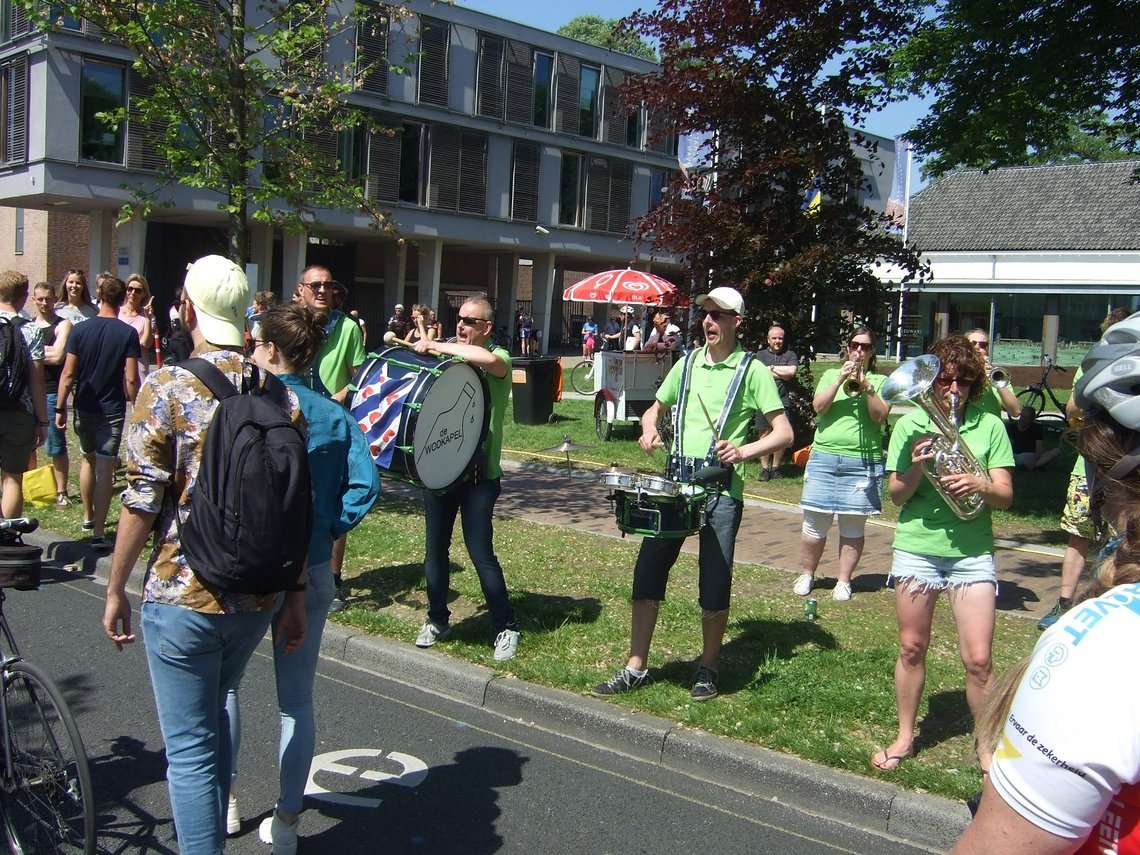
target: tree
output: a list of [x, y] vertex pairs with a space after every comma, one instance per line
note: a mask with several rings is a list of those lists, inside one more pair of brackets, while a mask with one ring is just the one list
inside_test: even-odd
[[242, 264], [248, 259], [250, 222], [271, 223], [291, 231], [311, 228], [318, 209], [349, 209], [366, 213], [376, 228], [388, 227], [386, 217], [368, 198], [362, 178], [349, 176], [338, 157], [339, 137], [369, 126], [368, 117], [345, 100], [369, 73], [387, 70], [382, 58], [333, 66], [326, 59], [326, 50], [388, 24], [379, 5], [362, 4], [346, 17], [333, 17], [331, 0], [132, 0], [84, 0], [50, 5], [34, 0], [22, 0], [43, 27], [59, 26], [58, 16], [66, 14], [102, 28], [111, 39], [134, 51], [132, 72], [142, 78], [140, 87], [132, 86], [130, 104], [100, 116], [112, 128], [128, 120], [144, 127], [157, 164], [156, 174], [132, 187], [132, 201], [119, 212], [122, 220], [149, 213], [154, 205], [169, 204], [170, 191], [178, 184], [214, 191], [226, 216], [230, 258]]
[[[943, 0], [932, 7], [932, 15], [897, 54], [894, 80], [914, 92], [934, 95], [930, 111], [907, 135], [918, 151], [928, 155], [923, 168], [935, 176], [957, 167], [992, 168], [1034, 162], [1076, 149], [1088, 156], [1116, 157], [1136, 151], [1140, 140], [1140, 32], [1135, 23], [1140, 6], [1135, 0], [1119, 3], [1094, 0]], [[1101, 151], [1090, 154], [1089, 142]]]
[[623, 53], [653, 62], [657, 61], [656, 51], [646, 42], [635, 33], [621, 30], [619, 19], [605, 19], [597, 15], [580, 15], [556, 30], [558, 34]]
[[[797, 0], [776, 7], [747, 0], [663, 0], [655, 12], [634, 14], [624, 25], [657, 39], [662, 53], [660, 71], [628, 81], [622, 91], [626, 104], [646, 104], [653, 139], [667, 132], [708, 134], [706, 175], [678, 176], [668, 187], [661, 204], [638, 223], [639, 239], [652, 241], [654, 249], [684, 257], [694, 292], [707, 291], [710, 285], [733, 284], [744, 292], [748, 311], [744, 326], [746, 344], [760, 345], [772, 319], [791, 324], [791, 341], [797, 352], [835, 351], [843, 327], [857, 318], [883, 330], [891, 301], [884, 285], [870, 271], [873, 265], [890, 261], [903, 267], [907, 280], [922, 273], [917, 256], [884, 228], [883, 218], [860, 202], [859, 189], [866, 184], [856, 147], [864, 151], [875, 169], [883, 168], [874, 143], [848, 129], [891, 95], [883, 81], [892, 53], [913, 23], [913, 8], [905, 3], [883, 4], [868, 0]], [[822, 204], [805, 211], [805, 194], [817, 185]]]

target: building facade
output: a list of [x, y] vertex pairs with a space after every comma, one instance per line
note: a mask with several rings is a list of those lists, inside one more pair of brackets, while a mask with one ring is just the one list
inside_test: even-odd
[[1118, 307], [1140, 309], [1140, 187], [1131, 180], [1140, 160], [999, 169], [988, 173], [964, 169], [936, 181], [910, 199], [907, 241], [920, 250], [933, 275], [925, 286], [901, 293], [903, 352], [921, 352], [934, 338], [979, 327], [990, 331], [995, 364], [1036, 365], [1047, 355], [1063, 366], [1076, 366], [1100, 335], [1100, 324], [1109, 311]]

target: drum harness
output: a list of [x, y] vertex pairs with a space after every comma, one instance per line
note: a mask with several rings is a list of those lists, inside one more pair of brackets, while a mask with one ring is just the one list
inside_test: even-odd
[[694, 483], [694, 475], [701, 469], [720, 469], [723, 474], [710, 479], [702, 478], [704, 484], [714, 496], [710, 498], [710, 503], [719, 500], [719, 495], [728, 489], [731, 483], [734, 466], [720, 462], [715, 450], [716, 436], [721, 436], [730, 411], [754, 354], [750, 351], [744, 351], [727, 390], [724, 403], [716, 423], [715, 435], [704, 458], [680, 456], [685, 408], [687, 403], [691, 368], [697, 356], [704, 349], [698, 348], [688, 353], [683, 366], [679, 386], [680, 390], [674, 416], [674, 434], [673, 447], [670, 451], [667, 471], [670, 477], [688, 483]]

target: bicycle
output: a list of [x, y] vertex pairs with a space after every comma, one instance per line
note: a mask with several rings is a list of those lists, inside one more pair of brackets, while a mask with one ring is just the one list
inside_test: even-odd
[[[0, 586], [0, 640], [4, 645], [0, 667], [0, 735], [0, 820], [10, 851], [19, 855], [34, 853], [80, 853], [92, 855], [96, 852], [95, 811], [92, 781], [79, 729], [60, 691], [39, 667], [23, 659], [2, 608], [7, 585], [25, 590], [38, 588], [38, 572], [15, 580], [5, 579]], [[18, 518], [0, 521], [0, 546], [23, 546], [20, 535], [39, 528], [36, 519]]]
[[595, 366], [596, 360], [593, 358], [580, 362], [572, 369], [570, 378], [572, 387], [577, 393], [585, 395], [593, 394], [594, 390], [594, 386]]
[[[1067, 369], [1054, 363], [1051, 357], [1046, 355], [1042, 357], [1043, 369], [1040, 379], [1036, 383], [1029, 386], [1016, 396], [1023, 408], [1032, 407], [1037, 414], [1036, 420], [1047, 422], [1053, 421], [1060, 423], [1059, 427], [1068, 427], [1068, 420], [1065, 409], [1065, 405], [1058, 399], [1048, 381], [1049, 374], [1054, 370], [1063, 373], [1067, 373]], [[1043, 412], [1047, 403], [1047, 399], [1053, 403], [1058, 412]]]

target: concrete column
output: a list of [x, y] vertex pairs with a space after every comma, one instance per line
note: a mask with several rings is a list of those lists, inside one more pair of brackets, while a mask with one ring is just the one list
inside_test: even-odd
[[949, 334], [950, 318], [950, 311], [951, 295], [948, 293], [941, 293], [937, 295], [937, 301], [934, 321], [933, 340], [937, 340], [945, 337]]
[[440, 306], [440, 283], [443, 241], [439, 239], [420, 240], [418, 250], [419, 273], [418, 288], [418, 302], [431, 306]]
[[284, 232], [283, 237], [282, 268], [282, 299], [287, 302], [292, 299], [297, 285], [301, 280], [301, 275], [306, 265], [308, 238], [308, 233]]
[[532, 314], [537, 326], [543, 331], [542, 344], [540, 355], [545, 355], [548, 347], [551, 319], [551, 309], [556, 267], [554, 253], [536, 253], [533, 257], [533, 303]]
[[[247, 275], [251, 294], [257, 291], [267, 290], [272, 279], [273, 233], [273, 227], [267, 224], [250, 224], [250, 260], [247, 266]], [[283, 288], [287, 288], [289, 283], [283, 282]]]
[[516, 253], [500, 254], [498, 258], [496, 284], [495, 317], [495, 328], [505, 328], [510, 336], [515, 335], [514, 322], [517, 303], [519, 257]]
[[117, 227], [118, 247], [117, 257], [114, 266], [100, 269], [111, 269], [121, 279], [125, 281], [131, 273], [140, 273], [144, 272], [145, 251], [146, 221], [137, 216], [126, 223]]
[[[384, 263], [383, 312], [387, 313], [394, 312], [395, 303], [403, 302], [404, 289], [406, 277], [407, 245], [402, 241], [385, 244]], [[384, 315], [385, 320], [389, 315]]]
[[112, 212], [98, 210], [89, 212], [88, 261], [88, 290], [93, 301], [96, 276], [102, 271], [113, 269], [113, 236], [114, 216]]
[[1055, 361], [1057, 356], [1059, 325], [1059, 313], [1060, 295], [1048, 293], [1045, 297], [1045, 306], [1042, 330], [1042, 356], [1048, 356]]

